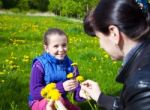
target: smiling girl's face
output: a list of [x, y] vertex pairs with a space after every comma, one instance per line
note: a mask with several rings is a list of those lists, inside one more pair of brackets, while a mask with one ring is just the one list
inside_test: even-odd
[[64, 35], [60, 35], [56, 33], [49, 35], [48, 36], [48, 45], [44, 45], [45, 51], [47, 52], [56, 58], [56, 59], [63, 60], [67, 53], [67, 45], [68, 41], [66, 36]]

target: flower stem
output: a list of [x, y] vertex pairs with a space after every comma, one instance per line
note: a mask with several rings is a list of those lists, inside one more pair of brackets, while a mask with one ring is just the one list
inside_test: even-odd
[[87, 102], [88, 102], [92, 110], [97, 110], [95, 109], [94, 108], [91, 103], [89, 99], [88, 100], [88, 96], [86, 92], [84, 91], [87, 98]]
[[94, 110], [94, 108], [91, 103], [90, 100], [87, 100], [92, 110]]
[[96, 105], [97, 104], [94, 104], [95, 110], [99, 110], [98, 109]]

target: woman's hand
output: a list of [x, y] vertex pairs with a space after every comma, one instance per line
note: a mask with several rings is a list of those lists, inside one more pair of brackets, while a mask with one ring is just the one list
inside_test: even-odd
[[64, 90], [66, 91], [70, 91], [75, 89], [78, 85], [78, 81], [75, 80], [75, 79], [71, 79], [66, 81], [63, 83]]
[[[84, 81], [81, 85], [81, 90], [85, 91], [85, 93], [89, 95], [91, 98], [97, 102], [99, 97], [101, 93], [100, 88], [98, 84], [98, 83], [95, 82], [91, 80], [88, 80]], [[85, 98], [85, 97], [84, 96], [84, 98]]]
[[89, 95], [86, 91], [82, 89], [83, 86], [81, 84], [81, 90], [80, 88], [79, 96], [85, 99], [89, 99], [87, 100], [91, 99]]

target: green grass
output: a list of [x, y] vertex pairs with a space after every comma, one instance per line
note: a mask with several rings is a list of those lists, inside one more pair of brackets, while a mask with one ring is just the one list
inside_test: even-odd
[[[37, 17], [21, 15], [9, 15], [1, 14], [0, 17], [0, 92], [1, 90], [0, 97], [0, 110], [28, 110], [28, 99], [27, 99], [29, 91], [29, 84], [31, 65], [32, 59], [36, 56], [41, 54], [43, 50], [42, 41], [42, 37], [44, 32], [49, 28], [56, 27], [61, 29], [65, 31], [69, 37], [69, 48], [68, 55], [73, 61], [78, 63], [80, 74], [86, 79], [91, 79], [98, 82], [101, 86], [101, 90], [107, 94], [114, 95], [120, 90], [120, 85], [115, 82], [115, 78], [117, 74], [118, 68], [120, 65], [120, 63], [111, 61], [111, 60], [108, 56], [99, 46], [97, 38], [93, 38], [89, 37], [84, 33], [83, 28], [81, 22], [74, 22], [66, 18], [60, 17]], [[89, 104], [86, 102], [78, 104], [82, 110], [91, 110]]]

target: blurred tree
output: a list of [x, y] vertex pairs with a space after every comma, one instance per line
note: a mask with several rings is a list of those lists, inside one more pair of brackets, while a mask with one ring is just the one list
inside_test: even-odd
[[3, 6], [6, 10], [7, 9], [13, 8], [17, 6], [18, 0], [2, 0]]
[[3, 3], [2, 0], [0, 0], [0, 9], [4, 8], [3, 7]]
[[18, 7], [21, 11], [28, 10], [29, 10], [29, 0], [19, 0], [18, 4], [17, 5], [17, 9]]
[[49, 0], [29, 0], [29, 4], [31, 9], [37, 9], [41, 11], [47, 11], [48, 10]]
[[84, 11], [87, 12], [93, 8], [95, 7], [99, 0], [82, 0], [82, 6], [84, 6]]
[[66, 0], [62, 3], [62, 7], [61, 14], [66, 16], [73, 17], [78, 17], [78, 18], [82, 16], [83, 14], [82, 15], [83, 9], [83, 5], [82, 7], [81, 2], [77, 2], [73, 0]]
[[50, 11], [58, 15], [68, 16], [71, 17], [75, 17], [79, 18], [83, 17], [86, 13], [94, 7], [95, 7], [99, 0], [49, 0], [50, 2], [49, 6], [47, 7], [49, 7], [49, 11]]
[[49, 10], [51, 12], [55, 13], [56, 15], [60, 15], [72, 17], [81, 18], [90, 10], [94, 7], [96, 6], [96, 4], [100, 1], [98, 0], [0, 0], [0, 8], [8, 9], [13, 8], [18, 9], [22, 11], [32, 9], [38, 10], [44, 12], [44, 11], [48, 11]]
[[49, 6], [48, 7], [49, 11], [54, 13], [58, 15], [61, 15], [62, 5], [62, 0], [49, 0]]

